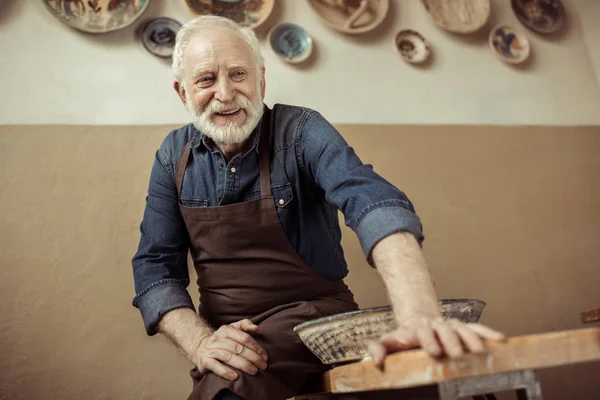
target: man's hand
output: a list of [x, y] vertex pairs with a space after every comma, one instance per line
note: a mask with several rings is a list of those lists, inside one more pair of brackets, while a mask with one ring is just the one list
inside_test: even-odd
[[501, 333], [478, 323], [464, 323], [455, 319], [445, 320], [441, 317], [419, 316], [406, 319], [401, 322], [396, 330], [385, 335], [378, 341], [370, 344], [368, 350], [376, 366], [381, 369], [383, 368], [385, 356], [390, 353], [420, 347], [433, 357], [439, 357], [446, 355], [452, 358], [458, 358], [466, 352], [477, 353], [485, 352], [485, 340], [502, 341], [506, 337]]
[[246, 332], [253, 333], [258, 331], [259, 327], [246, 318], [231, 324], [222, 326], [211, 334], [203, 337], [199, 343], [196, 352], [195, 363], [201, 374], [211, 371], [217, 375], [229, 380], [235, 380], [239, 375], [226, 365], [229, 365], [252, 375], [256, 374], [259, 368], [264, 370], [267, 366], [267, 352]]

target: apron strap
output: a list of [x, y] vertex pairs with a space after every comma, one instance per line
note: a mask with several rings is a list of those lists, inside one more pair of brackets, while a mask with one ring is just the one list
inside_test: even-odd
[[[272, 121], [271, 120], [273, 114], [269, 108], [265, 106], [260, 128], [259, 161], [260, 159], [260, 198], [272, 196], [270, 186], [270, 141]], [[184, 175], [190, 156], [191, 144], [191, 140], [186, 143], [184, 150], [177, 163], [176, 174], [176, 183], [178, 198], [179, 203], [181, 199], [181, 193]]]
[[185, 170], [189, 161], [189, 157], [191, 148], [191, 140], [186, 143], [184, 150], [181, 155], [177, 163], [176, 172], [176, 183], [178, 199], [179, 204], [181, 201], [181, 192]]
[[269, 108], [265, 106], [260, 129], [259, 157], [260, 163], [260, 197], [263, 198], [272, 196], [270, 185], [270, 141], [272, 126], [273, 113]]

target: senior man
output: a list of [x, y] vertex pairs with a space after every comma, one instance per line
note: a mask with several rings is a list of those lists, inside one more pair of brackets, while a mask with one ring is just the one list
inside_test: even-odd
[[[136, 292], [133, 305], [140, 310], [148, 335], [165, 334], [195, 366], [191, 373], [195, 385], [189, 399], [284, 399], [296, 395], [308, 378], [327, 369], [302, 343], [292, 330], [295, 325], [315, 318], [358, 309], [352, 294], [343, 281], [348, 271], [341, 246], [337, 210], [343, 212], [346, 224], [356, 232], [368, 261], [379, 271], [385, 283], [399, 328], [368, 348], [376, 364], [381, 365], [386, 353], [421, 346], [433, 356], [457, 357], [466, 352], [484, 352], [484, 339], [501, 340], [503, 335], [485, 326], [441, 319], [438, 301], [420, 245], [423, 238], [420, 220], [407, 196], [364, 164], [337, 131], [315, 110], [278, 103], [271, 109], [263, 104], [266, 86], [264, 61], [254, 32], [222, 17], [202, 16], [184, 25], [178, 34], [173, 58], [174, 88], [194, 122], [170, 132], [156, 153], [150, 180], [138, 251], [132, 259]], [[190, 282], [186, 263], [190, 250], [198, 276], [200, 306], [197, 314], [186, 288]]]

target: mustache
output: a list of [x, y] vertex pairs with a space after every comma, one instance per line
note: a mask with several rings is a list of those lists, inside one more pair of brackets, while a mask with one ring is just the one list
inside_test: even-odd
[[224, 103], [214, 99], [209, 102], [203, 111], [203, 113], [207, 113], [209, 115], [239, 108], [247, 109], [251, 107], [252, 105], [251, 101], [244, 95], [236, 94], [232, 102]]

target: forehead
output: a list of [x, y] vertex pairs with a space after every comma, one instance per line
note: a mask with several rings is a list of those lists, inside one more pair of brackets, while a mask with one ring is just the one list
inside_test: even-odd
[[184, 57], [184, 67], [187, 75], [188, 74], [198, 70], [207, 68], [211, 69], [227, 67], [233, 65], [239, 66], [241, 65], [250, 68], [255, 66], [255, 60], [249, 45], [239, 36], [227, 28], [217, 27], [206, 27], [193, 34], [185, 50]]

